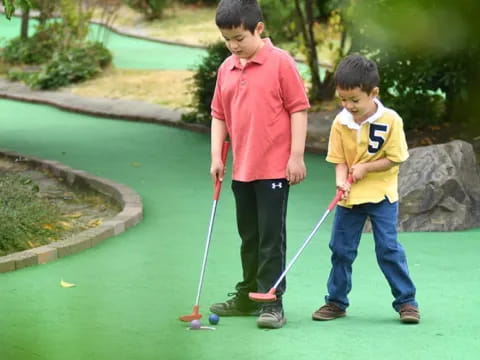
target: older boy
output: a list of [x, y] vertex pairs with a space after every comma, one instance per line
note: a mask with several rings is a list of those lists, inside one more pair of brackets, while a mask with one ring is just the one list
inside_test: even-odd
[[309, 104], [302, 81], [293, 59], [285, 52], [273, 46], [270, 40], [260, 38], [264, 28], [261, 10], [256, 0], [222, 0], [217, 8], [216, 23], [232, 55], [225, 60], [218, 70], [217, 81], [212, 106], [211, 147], [211, 175], [213, 181], [223, 180], [225, 169], [220, 157], [222, 144], [228, 133], [232, 143], [233, 159], [232, 188], [236, 203], [237, 225], [241, 240], [241, 259], [244, 279], [237, 283], [235, 296], [223, 303], [212, 304], [210, 311], [222, 316], [260, 315], [256, 324], [262, 328], [281, 328], [285, 322], [281, 296], [285, 290], [285, 281], [277, 289], [278, 301], [260, 307], [248, 298], [248, 292], [267, 292], [284, 269], [285, 263], [286, 237], [285, 224], [289, 186], [300, 182], [305, 178], [304, 152]]
[[[384, 107], [377, 97], [379, 93], [379, 76], [376, 63], [358, 55], [352, 55], [345, 58], [338, 66], [335, 76], [337, 92], [344, 108], [336, 118], [332, 126], [326, 160], [335, 164], [337, 188], [345, 190], [345, 195], [336, 210], [330, 243], [332, 267], [327, 285], [328, 291], [325, 304], [312, 314], [313, 320], [330, 320], [347, 315], [345, 309], [350, 305], [347, 296], [351, 289], [352, 264], [355, 259], [362, 231], [367, 217], [371, 220], [378, 263], [389, 284], [394, 297], [393, 306], [400, 315], [400, 320], [405, 323], [418, 323], [420, 318], [415, 297], [416, 289], [409, 275], [405, 252], [397, 238], [398, 196], [397, 183], [399, 164], [409, 157], [401, 118], [394, 111]], [[351, 186], [346, 180], [349, 173], [352, 174], [354, 182]]]

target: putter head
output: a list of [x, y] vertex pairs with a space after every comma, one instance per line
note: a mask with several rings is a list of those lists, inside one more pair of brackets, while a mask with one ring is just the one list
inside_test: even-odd
[[193, 320], [198, 320], [202, 318], [202, 316], [199, 312], [198, 306], [196, 304], [193, 309], [193, 310], [192, 314], [181, 316], [178, 318], [182, 321], [186, 322], [190, 322]]
[[249, 295], [250, 300], [257, 302], [272, 302], [276, 301], [277, 298], [274, 292], [269, 291], [268, 293], [260, 293], [250, 292]]

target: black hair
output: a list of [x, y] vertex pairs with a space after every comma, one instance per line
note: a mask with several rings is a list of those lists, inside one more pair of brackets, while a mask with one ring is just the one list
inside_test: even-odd
[[379, 85], [380, 78], [377, 66], [375, 62], [360, 55], [349, 55], [340, 62], [335, 73], [335, 82], [337, 87], [341, 89], [348, 90], [358, 87], [369, 95], [373, 89]]
[[216, 11], [216, 24], [219, 29], [230, 29], [242, 26], [253, 34], [258, 23], [263, 21], [263, 17], [262, 12], [257, 0], [222, 0], [219, 4]]

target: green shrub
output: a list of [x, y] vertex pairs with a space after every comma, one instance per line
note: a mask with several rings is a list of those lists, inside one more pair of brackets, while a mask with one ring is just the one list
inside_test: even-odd
[[218, 5], [216, 4], [220, 1], [216, 0], [177, 0], [177, 2], [178, 2], [189, 5], [213, 5]]
[[35, 34], [27, 39], [22, 39], [18, 37], [11, 40], [7, 43], [3, 50], [2, 55], [4, 61], [9, 64], [41, 64], [46, 62], [51, 58], [53, 53], [59, 46], [62, 38], [59, 35], [59, 29], [62, 25], [58, 21], [44, 26], [39, 26]]
[[46, 89], [53, 89], [89, 79], [99, 73], [102, 68], [111, 63], [111, 56], [108, 50], [100, 43], [87, 43], [86, 45], [71, 48], [61, 52], [56, 52], [51, 60], [43, 66], [41, 71], [28, 77], [27, 83], [35, 88]]
[[144, 14], [148, 20], [159, 19], [162, 17], [164, 9], [169, 5], [170, 0], [124, 0], [125, 3], [132, 8]]
[[183, 120], [187, 122], [192, 122], [210, 125], [211, 119], [211, 103], [214, 93], [217, 76], [217, 72], [218, 68], [222, 63], [230, 54], [229, 50], [225, 46], [224, 42], [218, 42], [211, 45], [207, 48], [207, 55], [203, 59], [202, 63], [198, 67], [193, 77], [194, 89], [193, 103], [194, 111], [188, 114], [184, 115]]
[[438, 65], [436, 60], [432, 58], [424, 58], [405, 53], [392, 53], [385, 50], [369, 57], [378, 64], [381, 79], [380, 86], [381, 92], [380, 96], [385, 105], [397, 111], [404, 120], [404, 125], [406, 129], [423, 128], [429, 125], [437, 125], [443, 121], [445, 116], [445, 98], [443, 94], [436, 91], [441, 88], [441, 84], [435, 79], [438, 71]]
[[31, 78], [37, 75], [35, 74], [37, 73], [26, 72], [13, 69], [11, 69], [11, 70], [7, 72], [7, 76], [10, 81], [20, 81], [24, 82], [28, 84], [31, 82]]
[[260, 0], [259, 2], [261, 6], [266, 26], [266, 35], [272, 38], [273, 42], [278, 44], [279, 43], [294, 41], [298, 34], [297, 26], [295, 22], [296, 16], [294, 1], [290, 0]]
[[[480, 73], [478, 62], [480, 51], [478, 44], [478, 22], [474, 11], [465, 12], [463, 7], [455, 2], [443, 0], [422, 1], [410, 0], [377, 0], [358, 2], [348, 11], [350, 20], [349, 29], [353, 51], [360, 51], [377, 61], [382, 79], [383, 98], [387, 106], [396, 106], [396, 110], [403, 116], [407, 128], [419, 128], [444, 122], [454, 123], [457, 129], [469, 123], [478, 123], [475, 101], [477, 96]], [[449, 19], [462, 19], [460, 28], [452, 24], [445, 26], [447, 13]], [[412, 14], [422, 17], [423, 21], [412, 21]]]
[[58, 212], [51, 204], [37, 197], [38, 187], [32, 184], [30, 179], [16, 175], [8, 175], [0, 176], [0, 256], [12, 252], [25, 250], [31, 247], [31, 244], [40, 245], [48, 243], [48, 238], [53, 236], [53, 232], [48, 227], [42, 225], [52, 222], [58, 216]]

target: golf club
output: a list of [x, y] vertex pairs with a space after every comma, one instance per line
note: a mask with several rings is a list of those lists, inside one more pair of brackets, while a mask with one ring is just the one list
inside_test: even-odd
[[[252, 301], [261, 302], [272, 302], [277, 299], [276, 294], [276, 290], [278, 286], [297, 259], [315, 234], [328, 215], [335, 207], [338, 202], [342, 197], [344, 192], [340, 189], [338, 189], [334, 198], [321, 218], [316, 225], [313, 230], [303, 243], [302, 245], [285, 269], [271, 289], [266, 293], [262, 293], [250, 292], [249, 297]], [[352, 175], [349, 175], [347, 182], [351, 184], [353, 181]]]
[[[199, 320], [202, 316], [199, 312], [199, 302], [205, 271], [209, 248], [212, 232], [216, 211], [217, 203], [219, 198], [222, 182], [217, 178], [215, 185], [212, 210], [208, 229], [202, 264], [200, 276], [195, 303], [192, 314], [181, 316], [178, 318], [182, 321], [189, 322], [193, 320]], [[229, 142], [225, 141], [222, 148], [222, 161], [225, 166], [226, 163], [227, 156], [228, 154]]]

